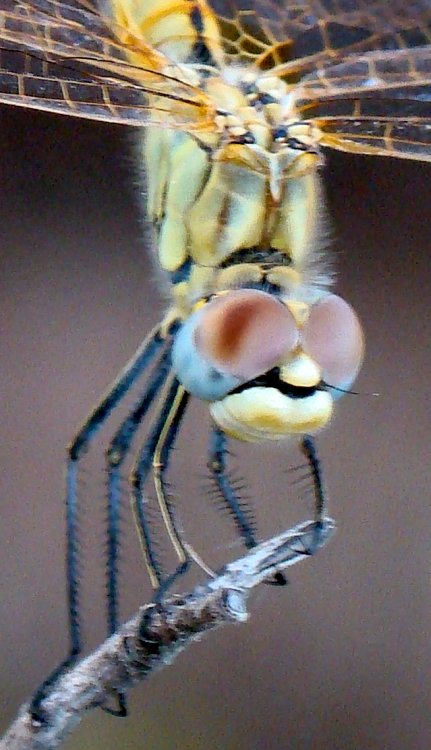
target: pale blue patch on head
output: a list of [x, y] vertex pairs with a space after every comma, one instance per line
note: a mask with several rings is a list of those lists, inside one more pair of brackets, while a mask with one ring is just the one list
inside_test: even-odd
[[176, 335], [172, 351], [172, 363], [176, 376], [188, 393], [203, 400], [212, 402], [221, 399], [240, 384], [240, 379], [230, 374], [224, 373], [199, 352], [195, 340], [195, 332], [200, 320], [202, 310], [198, 310], [189, 317], [181, 327]]

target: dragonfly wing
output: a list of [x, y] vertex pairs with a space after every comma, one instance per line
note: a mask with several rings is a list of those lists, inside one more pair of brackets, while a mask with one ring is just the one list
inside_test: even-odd
[[431, 9], [429, 0], [418, 0], [413, 3], [407, 3], [403, 0], [300, 0], [285, 2], [278, 0], [209, 0], [218, 18], [227, 56], [233, 61], [254, 63], [257, 67], [265, 70], [275, 68], [274, 73], [293, 83], [320, 65], [332, 64], [349, 55], [376, 49], [390, 49], [425, 45], [431, 42]]
[[365, 55], [349, 59], [344, 63], [316, 71], [303, 81], [300, 94], [303, 99], [297, 105], [303, 118], [313, 121], [323, 132], [322, 145], [345, 151], [394, 156], [424, 160], [431, 160], [431, 46], [400, 50], [371, 52]]
[[[206, 0], [143, 0], [97, 0], [100, 10], [109, 20], [109, 24], [120, 41], [128, 45], [130, 40], [145, 39], [151, 47], [163, 53], [173, 61], [184, 63], [194, 63], [219, 67], [224, 65], [224, 53], [221, 44], [218, 21]], [[136, 62], [139, 62], [133, 53], [127, 55]]]
[[172, 100], [167, 99], [167, 106], [164, 105], [165, 96], [157, 95], [158, 105], [154, 103], [153, 91], [148, 95], [142, 87], [107, 80], [100, 82], [76, 76], [69, 80], [52, 76], [38, 76], [27, 73], [18, 73], [0, 69], [0, 102], [62, 114], [137, 126], [156, 125], [198, 132], [212, 128], [212, 115], [197, 103], [176, 98], [172, 106]]
[[[154, 124], [191, 131], [214, 130], [214, 111], [211, 102], [204, 92], [189, 82], [174, 64], [142, 39], [129, 38], [128, 45], [117, 43], [111, 29], [105, 23], [102, 16], [82, 8], [70, 7], [60, 0], [32, 0], [31, 4], [14, 0], [0, 0], [0, 36], [2, 48], [0, 78], [0, 102], [76, 116], [142, 126]], [[130, 50], [139, 57], [139, 64], [130, 63], [126, 58]]]
[[418, 121], [414, 118], [399, 119], [383, 118], [372, 119], [338, 118], [321, 120], [316, 123], [325, 131], [321, 144], [330, 148], [346, 152], [382, 156], [388, 156], [426, 161], [431, 161], [431, 116]]
[[[106, 64], [119, 62], [124, 64], [126, 60], [126, 53], [129, 47], [140, 54], [141, 67], [145, 71], [161, 71], [168, 63], [166, 57], [147, 44], [143, 38], [134, 38], [129, 34], [128, 43], [119, 41], [113, 21], [91, 6], [83, 3], [68, 4], [62, 0], [33, 0], [29, 2], [17, 0], [0, 0], [0, 37], [2, 41], [14, 43], [15, 48], [31, 49], [48, 55], [74, 59], [79, 56], [87, 61], [103, 60]], [[139, 66], [130, 66], [127, 76], [139, 78]]]

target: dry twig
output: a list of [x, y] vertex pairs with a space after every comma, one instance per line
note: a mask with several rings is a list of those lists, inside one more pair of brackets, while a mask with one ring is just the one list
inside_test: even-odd
[[[250, 590], [276, 572], [305, 559], [328, 541], [334, 530], [334, 522], [328, 518], [319, 530], [314, 522], [306, 522], [261, 544], [242, 558], [229, 564], [205, 584], [197, 587], [188, 596], [173, 596], [158, 607], [150, 604], [144, 607], [113, 636], [107, 640], [92, 654], [63, 675], [53, 686], [42, 707], [47, 721], [41, 726], [34, 722], [29, 713], [29, 703], [22, 706], [16, 719], [0, 742], [0, 750], [47, 750], [58, 746], [79, 722], [86, 710], [107, 702], [116, 690], [129, 688], [157, 669], [170, 664], [179, 651], [206, 632], [228, 622], [243, 622], [247, 620], [246, 600]], [[147, 613], [146, 626], [152, 642], [140, 640], [139, 633], [144, 613]], [[149, 606], [152, 610], [148, 619]]]

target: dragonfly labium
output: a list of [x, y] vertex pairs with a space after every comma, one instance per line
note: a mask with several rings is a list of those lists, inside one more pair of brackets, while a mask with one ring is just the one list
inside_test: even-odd
[[[170, 305], [161, 323], [152, 331], [83, 426], [69, 448], [67, 475], [67, 565], [71, 643], [70, 665], [82, 649], [78, 603], [76, 518], [77, 478], [80, 461], [106, 419], [151, 366], [153, 371], [140, 399], [113, 436], [107, 453], [108, 547], [107, 578], [109, 634], [118, 628], [118, 572], [119, 476], [136, 431], [156, 403], [157, 409], [145, 444], [137, 452], [130, 487], [137, 526], [153, 587], [161, 594], [188, 565], [191, 557], [165, 489], [169, 457], [191, 396], [206, 401], [213, 421], [208, 466], [247, 548], [256, 545], [256, 533], [231, 486], [226, 466], [226, 441], [230, 438], [253, 442], [292, 438], [300, 444], [313, 473], [316, 524], [325, 517], [325, 500], [313, 435], [329, 423], [337, 396], [352, 385], [362, 363], [364, 345], [361, 325], [351, 306], [331, 290], [333, 280], [323, 253], [321, 170], [325, 148], [371, 155], [431, 161], [431, 1], [319, 0], [68, 0], [0, 0], [0, 35], [1, 41], [0, 102], [143, 128], [141, 152], [147, 178], [147, 217], [154, 227], [159, 264], [170, 286]], [[152, 474], [159, 506], [179, 564], [169, 575], [156, 560], [145, 504], [144, 485]], [[34, 716], [39, 716], [44, 687], [33, 702]]]

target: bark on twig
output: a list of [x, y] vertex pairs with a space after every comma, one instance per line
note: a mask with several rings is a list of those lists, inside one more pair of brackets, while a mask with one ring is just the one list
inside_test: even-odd
[[[335, 528], [332, 520], [328, 518], [320, 529], [312, 522], [306, 522], [261, 544], [242, 558], [227, 565], [214, 577], [185, 596], [173, 596], [157, 607], [151, 604], [144, 607], [113, 636], [107, 640], [92, 654], [63, 675], [53, 686], [42, 707], [47, 721], [41, 726], [33, 721], [28, 711], [29, 703], [22, 706], [16, 719], [0, 742], [0, 750], [47, 750], [58, 746], [79, 722], [86, 710], [109, 701], [115, 690], [129, 688], [154, 671], [170, 664], [179, 651], [206, 632], [228, 622], [243, 622], [247, 620], [246, 600], [250, 590], [276, 572], [305, 559], [328, 541]], [[143, 641], [138, 637], [144, 613], [147, 613], [146, 626], [151, 639]]]

